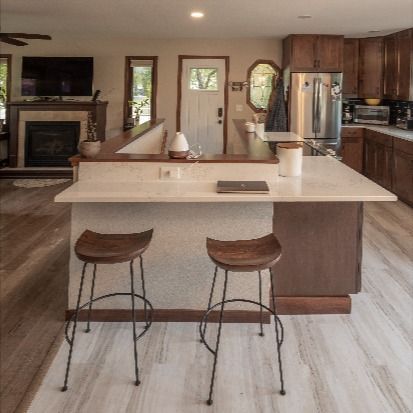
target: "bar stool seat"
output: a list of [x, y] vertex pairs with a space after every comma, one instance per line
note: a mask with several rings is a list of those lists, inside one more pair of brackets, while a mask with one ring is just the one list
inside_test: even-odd
[[149, 230], [141, 233], [119, 234], [103, 234], [94, 232], [90, 230], [85, 230], [75, 244], [75, 252], [78, 258], [82, 261], [94, 264], [108, 264], [121, 263], [133, 260], [142, 254], [149, 246], [152, 236], [153, 230]]
[[280, 259], [282, 250], [279, 242], [273, 234], [269, 234], [258, 239], [229, 241], [223, 241], [207, 238], [207, 252], [212, 261], [219, 267], [225, 270], [236, 272], [251, 272], [258, 271], [270, 268]]

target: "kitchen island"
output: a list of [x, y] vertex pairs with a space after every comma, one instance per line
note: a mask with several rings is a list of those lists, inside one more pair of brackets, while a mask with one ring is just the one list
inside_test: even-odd
[[[361, 285], [363, 201], [395, 201], [395, 196], [331, 157], [304, 157], [303, 172], [301, 177], [287, 178], [278, 176], [278, 161], [272, 153], [257, 155], [207, 155], [195, 160], [171, 160], [160, 154], [128, 154], [128, 145], [133, 144], [136, 150], [135, 139], [110, 153], [109, 151], [92, 160], [73, 159], [78, 169], [78, 181], [56, 197], [56, 202], [72, 202], [72, 218], [69, 299], [69, 313], [73, 310], [81, 271], [81, 264], [73, 254], [73, 246], [79, 235], [87, 228], [94, 231], [111, 233], [138, 232], [154, 228], [154, 236], [150, 247], [144, 255], [148, 297], [156, 309], [155, 320], [180, 321], [198, 321], [205, 308], [214, 268], [206, 253], [205, 237], [227, 240], [258, 237], [272, 231], [278, 236], [283, 249], [283, 256], [274, 268], [280, 314], [349, 313], [351, 309], [350, 294], [359, 293]], [[99, 266], [96, 290], [97, 295], [115, 291], [128, 291], [128, 266], [121, 265]], [[270, 188], [269, 194], [216, 194], [216, 182], [220, 180], [266, 180]], [[127, 320], [129, 316], [129, 302], [118, 297], [95, 306], [92, 316], [94, 320]], [[255, 300], [258, 293], [255, 274], [232, 274], [238, 280], [229, 283], [229, 295]], [[257, 321], [259, 313], [255, 308], [240, 305], [226, 312], [226, 321]]]

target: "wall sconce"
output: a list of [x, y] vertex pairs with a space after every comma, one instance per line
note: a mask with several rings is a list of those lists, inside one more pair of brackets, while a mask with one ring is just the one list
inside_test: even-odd
[[228, 86], [231, 87], [232, 91], [237, 91], [239, 92], [243, 90], [243, 87], [247, 87], [249, 83], [247, 82], [249, 81], [239, 81], [241, 82], [230, 81], [229, 83], [228, 81]]

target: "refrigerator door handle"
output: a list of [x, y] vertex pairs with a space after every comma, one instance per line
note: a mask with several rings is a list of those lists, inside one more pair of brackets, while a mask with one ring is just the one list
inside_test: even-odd
[[322, 80], [323, 79], [319, 78], [317, 79], [318, 83], [317, 96], [317, 124], [316, 133], [320, 133], [321, 129], [321, 100], [322, 84]]
[[317, 106], [317, 78], [315, 78], [314, 77], [313, 82], [312, 109], [312, 132], [315, 133], [316, 131], [316, 124], [317, 118], [316, 114]]

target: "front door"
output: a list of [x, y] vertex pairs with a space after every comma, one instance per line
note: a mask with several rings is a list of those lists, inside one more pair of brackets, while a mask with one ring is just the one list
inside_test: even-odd
[[181, 86], [181, 95], [178, 120], [178, 130], [184, 133], [190, 145], [199, 145], [203, 153], [218, 154], [225, 152], [226, 108], [225, 109], [226, 79], [226, 64], [227, 60], [224, 58], [190, 58], [182, 57]]

